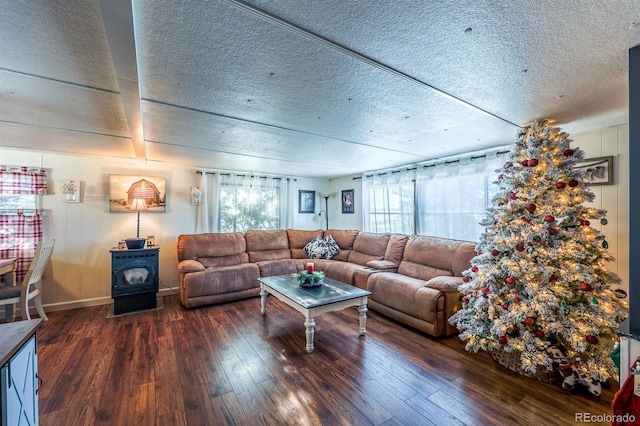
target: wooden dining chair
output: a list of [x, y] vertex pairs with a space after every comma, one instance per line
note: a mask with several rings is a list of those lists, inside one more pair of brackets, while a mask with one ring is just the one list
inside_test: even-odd
[[[41, 297], [42, 278], [44, 270], [50, 259], [54, 246], [55, 240], [40, 241], [36, 248], [35, 255], [23, 280], [21, 285], [0, 287], [0, 305], [13, 305], [18, 303], [20, 307], [22, 319], [31, 319], [29, 311], [29, 300], [33, 299], [35, 307], [40, 317], [46, 321], [48, 319], [42, 306]], [[11, 317], [15, 316], [15, 310]], [[14, 318], [8, 318], [12, 322]]]

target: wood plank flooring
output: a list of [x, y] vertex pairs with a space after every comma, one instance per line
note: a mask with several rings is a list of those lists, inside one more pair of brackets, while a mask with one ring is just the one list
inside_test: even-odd
[[261, 316], [259, 298], [197, 309], [184, 310], [176, 295], [164, 297], [164, 309], [107, 319], [109, 305], [49, 313], [49, 320], [39, 330], [39, 373], [44, 381], [39, 394], [41, 425], [255, 425], [493, 425], [574, 425], [575, 413], [611, 414], [610, 404], [617, 386], [615, 382], [597, 401], [584, 392], [565, 394], [559, 387], [518, 376], [496, 365], [486, 353], [468, 354], [457, 337], [434, 339], [369, 310], [366, 337], [358, 338], [358, 311], [354, 308], [316, 318], [315, 352], [306, 354], [302, 315], [270, 296], [266, 316]]

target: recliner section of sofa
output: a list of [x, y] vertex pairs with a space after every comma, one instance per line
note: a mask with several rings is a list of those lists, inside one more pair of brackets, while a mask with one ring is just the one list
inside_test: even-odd
[[[303, 270], [308, 262], [313, 262], [316, 270], [323, 271], [326, 276], [371, 291], [369, 307], [391, 318], [435, 336], [455, 334], [457, 330], [446, 321], [460, 306], [458, 287], [462, 282], [462, 271], [469, 268], [471, 258], [476, 255], [474, 243], [437, 237], [386, 233], [375, 233], [353, 230], [288, 230], [271, 231], [251, 230], [244, 233], [213, 233], [180, 235], [178, 239], [178, 265], [181, 303], [188, 308], [232, 301], [259, 295], [259, 277], [289, 274]], [[303, 247], [317, 235], [323, 238], [330, 234], [341, 249], [332, 259], [309, 259]]]

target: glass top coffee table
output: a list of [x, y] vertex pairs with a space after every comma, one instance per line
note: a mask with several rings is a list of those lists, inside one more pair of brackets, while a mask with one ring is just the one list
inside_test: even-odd
[[325, 277], [321, 286], [309, 288], [300, 286], [293, 274], [259, 278], [261, 301], [261, 314], [266, 315], [267, 294], [270, 294], [305, 315], [306, 339], [306, 352], [311, 353], [314, 349], [315, 317], [323, 313], [341, 310], [349, 307], [358, 306], [359, 316], [359, 335], [363, 336], [366, 331], [366, 317], [368, 296], [371, 292]]

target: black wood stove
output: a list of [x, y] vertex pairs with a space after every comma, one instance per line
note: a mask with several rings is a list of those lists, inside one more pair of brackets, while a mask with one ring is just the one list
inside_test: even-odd
[[111, 291], [114, 302], [114, 315], [117, 315], [134, 311], [152, 309], [156, 309], [156, 297], [159, 287], [159, 247], [155, 246], [150, 248], [136, 249], [119, 249], [115, 248], [110, 251], [112, 256], [112, 284]]

